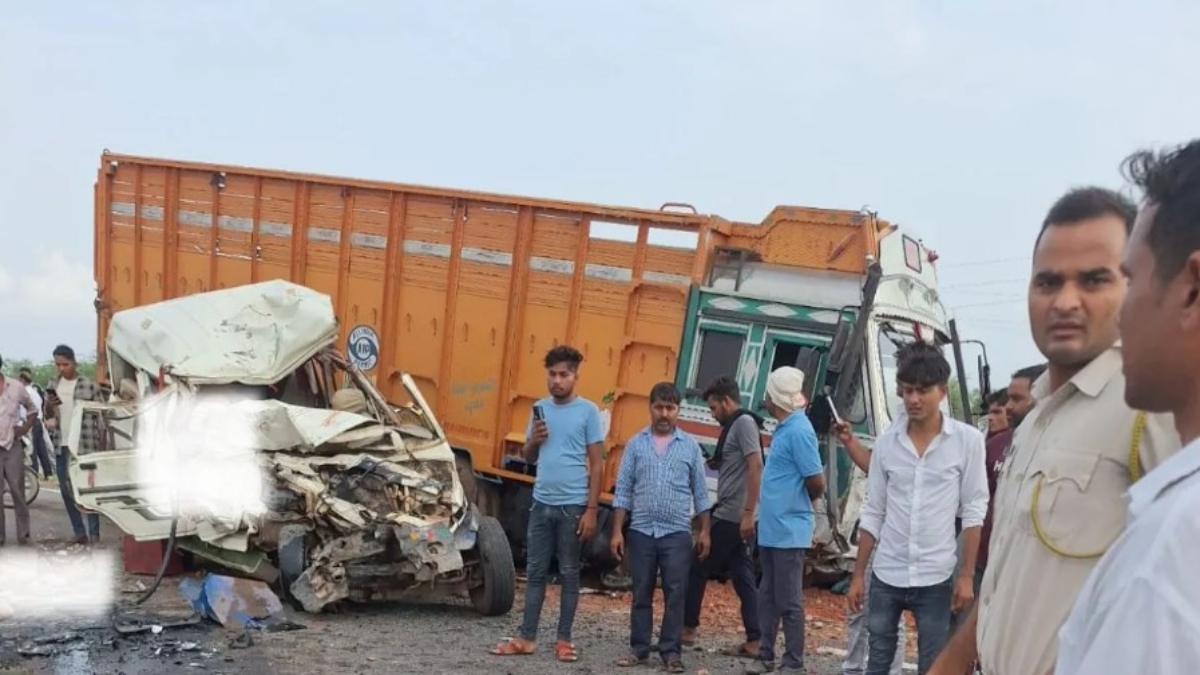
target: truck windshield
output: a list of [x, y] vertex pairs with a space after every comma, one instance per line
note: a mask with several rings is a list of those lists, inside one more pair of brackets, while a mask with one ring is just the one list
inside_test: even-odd
[[[888, 420], [894, 420], [903, 410], [903, 403], [896, 393], [897, 366], [895, 356], [900, 347], [917, 339], [911, 326], [902, 322], [884, 322], [879, 325], [878, 342], [884, 396], [887, 406]], [[948, 395], [940, 406], [944, 414], [951, 415], [951, 410]]]

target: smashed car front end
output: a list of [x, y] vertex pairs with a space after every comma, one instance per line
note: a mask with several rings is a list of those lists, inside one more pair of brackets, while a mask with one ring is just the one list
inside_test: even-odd
[[[410, 378], [403, 378], [414, 402], [401, 408], [388, 404], [365, 378], [335, 352], [325, 350], [300, 369], [308, 374], [293, 379], [276, 399], [248, 396], [228, 387], [208, 388], [166, 378], [163, 385], [133, 400], [80, 404], [68, 432], [77, 440], [85, 428], [99, 428], [105, 441], [89, 444], [101, 450], [71, 458], [76, 498], [84, 508], [102, 513], [138, 541], [169, 539], [173, 528], [180, 548], [243, 574], [281, 585], [306, 611], [315, 612], [343, 600], [365, 601], [397, 598], [465, 583], [469, 571], [463, 553], [474, 545], [475, 522], [456, 472], [453, 451]], [[343, 410], [287, 402], [308, 399], [332, 400], [334, 391], [353, 391], [361, 409]], [[84, 425], [87, 414], [99, 421]]]

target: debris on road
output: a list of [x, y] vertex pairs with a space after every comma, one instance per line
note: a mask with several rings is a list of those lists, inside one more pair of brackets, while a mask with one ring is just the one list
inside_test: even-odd
[[284, 609], [279, 599], [264, 582], [212, 574], [208, 574], [202, 579], [185, 579], [180, 585], [180, 592], [200, 614], [222, 626], [236, 628], [256, 627], [281, 613]]

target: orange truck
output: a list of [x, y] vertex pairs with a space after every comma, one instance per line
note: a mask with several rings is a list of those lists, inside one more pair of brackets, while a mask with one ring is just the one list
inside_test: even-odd
[[[868, 441], [896, 415], [893, 356], [898, 345], [916, 338], [954, 347], [961, 382], [964, 369], [953, 326], [937, 294], [936, 253], [871, 212], [779, 206], [758, 223], [732, 221], [673, 202], [655, 211], [271, 170], [111, 154], [102, 155], [95, 188], [95, 261], [100, 359], [104, 360], [107, 317], [115, 311], [182, 295], [278, 278], [307, 286], [333, 297], [345, 351], [387, 396], [402, 399], [401, 372], [412, 375], [454, 445], [467, 494], [483, 512], [500, 518], [520, 558], [535, 469], [516, 457], [534, 401], [547, 394], [542, 357], [554, 345], [569, 343], [585, 353], [579, 392], [600, 405], [608, 421], [604, 486], [612, 488], [624, 441], [648, 422], [648, 392], [657, 381], [674, 381], [687, 394], [680, 425], [711, 450], [719, 429], [697, 392], [720, 374], [737, 378], [746, 407], [759, 405], [768, 372], [784, 364], [805, 369], [816, 404], [810, 412], [822, 433], [829, 428], [829, 399]], [[850, 555], [862, 472], [855, 473], [844, 453], [826, 443], [826, 464], [836, 491], [823, 507], [817, 546], [836, 567]], [[604, 515], [588, 557], [606, 560], [608, 514]]]

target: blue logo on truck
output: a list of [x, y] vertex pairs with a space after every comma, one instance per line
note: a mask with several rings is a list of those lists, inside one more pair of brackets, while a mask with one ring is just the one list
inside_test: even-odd
[[377, 334], [373, 328], [367, 325], [359, 325], [352, 329], [347, 338], [347, 354], [352, 363], [359, 369], [363, 371], [369, 371], [377, 365], [379, 357], [379, 340]]

